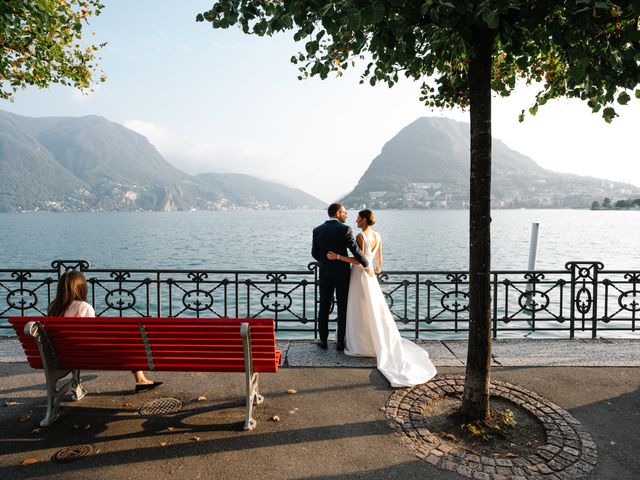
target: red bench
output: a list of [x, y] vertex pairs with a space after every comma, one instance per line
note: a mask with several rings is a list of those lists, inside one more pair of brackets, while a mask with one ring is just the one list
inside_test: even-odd
[[[223, 372], [246, 372], [246, 410], [244, 428], [251, 431], [257, 423], [252, 416], [253, 405], [262, 403], [263, 399], [258, 390], [258, 373], [277, 372], [281, 359], [281, 351], [276, 349], [273, 319], [146, 318], [68, 317], [9, 318], [23, 347], [29, 363], [33, 368], [44, 369], [47, 387], [47, 413], [40, 426], [48, 426], [59, 417], [59, 402], [70, 390], [77, 401], [87, 394], [80, 381], [80, 370], [89, 370]], [[59, 388], [57, 382], [70, 374], [72, 378]]]

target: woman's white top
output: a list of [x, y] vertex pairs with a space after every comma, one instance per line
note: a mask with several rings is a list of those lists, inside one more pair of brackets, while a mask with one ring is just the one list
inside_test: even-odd
[[82, 301], [76, 301], [78, 300], [72, 302], [65, 312], [63, 317], [95, 317], [95, 311], [93, 307], [89, 303]]

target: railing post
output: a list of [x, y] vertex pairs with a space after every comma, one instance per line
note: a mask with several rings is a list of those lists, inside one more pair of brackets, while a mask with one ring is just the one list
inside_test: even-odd
[[493, 316], [492, 320], [493, 328], [493, 340], [497, 339], [498, 306], [498, 277], [496, 273], [493, 273], [492, 278], [493, 276], [493, 297], [492, 301], [493, 311]]
[[416, 272], [415, 277], [415, 339], [418, 340], [420, 332], [419, 319], [419, 310], [420, 302], [419, 303], [420, 286], [419, 288], [420, 282], [419, 280], [420, 274]]
[[161, 292], [161, 286], [162, 288], [161, 279], [161, 272], [157, 272], [156, 277], [156, 282], [157, 288], [156, 292], [157, 310], [157, 316], [158, 318], [162, 318], [162, 313]]
[[564, 267], [571, 272], [571, 296], [570, 319], [570, 338], [574, 339], [575, 333], [575, 328], [576, 312], [580, 314], [583, 323], [582, 330], [586, 329], [584, 323], [588, 313], [591, 313], [592, 330], [592, 338], [595, 338], [597, 331], [598, 281], [598, 272], [604, 269], [604, 265], [600, 262], [568, 262]]

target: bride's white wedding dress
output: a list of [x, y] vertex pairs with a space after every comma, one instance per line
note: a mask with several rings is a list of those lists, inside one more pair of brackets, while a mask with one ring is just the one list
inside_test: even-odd
[[[436, 371], [426, 351], [414, 343], [401, 337], [383, 293], [375, 276], [369, 276], [361, 265], [354, 265], [351, 272], [348, 299], [345, 344], [345, 354], [353, 356], [377, 357], [377, 367], [389, 381], [392, 387], [401, 387], [412, 386], [426, 382], [436, 375]], [[381, 242], [380, 235], [370, 230], [369, 239], [363, 234], [363, 253], [370, 264]], [[370, 243], [376, 243], [372, 252]], [[375, 242], [369, 242], [375, 237]]]

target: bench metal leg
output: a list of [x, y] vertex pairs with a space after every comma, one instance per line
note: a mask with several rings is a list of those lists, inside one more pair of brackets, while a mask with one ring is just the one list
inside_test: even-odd
[[258, 393], [259, 374], [257, 373], [246, 372], [246, 382], [247, 386], [246, 397], [246, 412], [245, 417], [244, 430], [251, 430], [255, 428], [257, 421], [252, 417], [253, 405], [261, 404], [264, 400], [264, 397]]
[[[49, 426], [59, 418], [59, 404], [63, 397], [70, 391], [72, 399], [77, 401], [83, 398], [87, 392], [81, 384], [80, 374], [80, 370], [66, 370], [60, 369], [54, 350], [42, 325], [37, 322], [30, 322], [25, 325], [24, 332], [35, 339], [41, 357], [46, 380], [47, 394], [47, 411], [45, 417], [39, 424], [43, 427]], [[58, 381], [71, 374], [71, 379], [58, 388]]]
[[240, 330], [243, 343], [244, 362], [246, 383], [246, 412], [245, 417], [244, 430], [251, 430], [255, 427], [257, 422], [252, 415], [254, 403], [257, 405], [264, 401], [264, 397], [259, 394], [259, 375], [253, 371], [250, 329], [248, 323], [242, 323]]
[[[47, 427], [56, 421], [59, 417], [59, 403], [64, 398], [67, 393], [71, 392], [71, 399], [76, 401], [81, 399], [85, 396], [87, 392], [82, 385], [80, 379], [80, 370], [69, 371], [67, 370], [45, 369], [45, 374], [47, 386], [47, 411], [45, 417], [39, 424], [43, 427]], [[71, 373], [72, 376], [70, 380], [66, 382], [58, 388], [57, 382]]]

